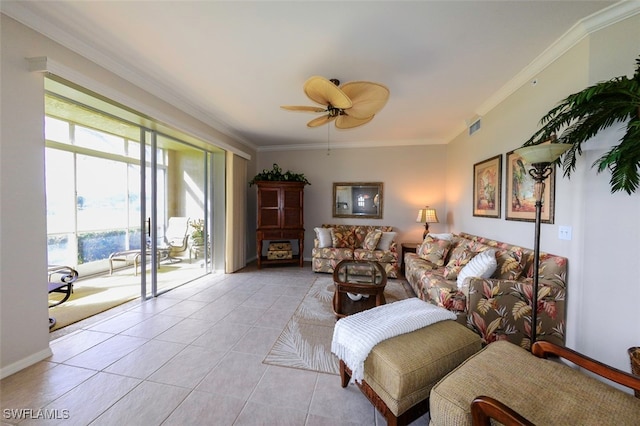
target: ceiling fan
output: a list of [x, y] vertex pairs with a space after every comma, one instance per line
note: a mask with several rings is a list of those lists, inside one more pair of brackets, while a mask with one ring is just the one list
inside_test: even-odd
[[350, 82], [340, 85], [339, 80], [335, 79], [330, 80], [319, 76], [313, 76], [306, 81], [303, 87], [305, 94], [313, 101], [325, 107], [307, 106], [281, 106], [285, 110], [319, 113], [325, 113], [307, 123], [307, 127], [317, 127], [335, 120], [336, 127], [340, 129], [350, 129], [368, 123], [385, 105], [389, 96], [389, 91], [387, 87], [378, 83], [363, 81]]

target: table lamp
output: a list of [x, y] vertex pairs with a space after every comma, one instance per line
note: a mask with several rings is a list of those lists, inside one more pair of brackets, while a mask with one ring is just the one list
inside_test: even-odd
[[423, 239], [426, 238], [429, 231], [429, 223], [439, 223], [438, 217], [435, 209], [426, 206], [424, 209], [420, 209], [417, 217], [416, 222], [425, 224], [425, 230], [423, 234]]

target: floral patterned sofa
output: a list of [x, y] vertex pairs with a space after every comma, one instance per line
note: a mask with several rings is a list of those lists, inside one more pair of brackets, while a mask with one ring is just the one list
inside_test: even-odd
[[378, 261], [384, 268], [388, 278], [396, 278], [398, 274], [398, 259], [397, 244], [395, 240], [396, 233], [391, 226], [341, 225], [324, 224], [319, 228], [315, 228], [316, 234], [312, 251], [312, 271], [318, 272], [332, 273], [339, 262], [344, 259], [365, 260]]
[[[427, 237], [416, 253], [406, 253], [404, 257], [406, 278], [418, 297], [458, 313], [458, 322], [466, 325], [478, 333], [485, 343], [501, 340], [507, 340], [524, 348], [530, 348], [531, 322], [531, 301], [533, 266], [533, 250], [465, 233]], [[565, 310], [567, 258], [541, 252], [539, 265], [538, 318], [538, 340], [547, 340], [560, 345], [565, 345]], [[484, 251], [484, 257], [495, 258], [495, 270], [486, 269], [484, 278], [465, 272], [465, 266]]]

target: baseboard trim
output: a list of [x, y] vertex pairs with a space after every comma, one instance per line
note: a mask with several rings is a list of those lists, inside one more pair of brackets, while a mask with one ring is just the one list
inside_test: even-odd
[[50, 347], [47, 348], [11, 364], [0, 368], [0, 379], [3, 379], [19, 371], [45, 359], [51, 356], [52, 352]]

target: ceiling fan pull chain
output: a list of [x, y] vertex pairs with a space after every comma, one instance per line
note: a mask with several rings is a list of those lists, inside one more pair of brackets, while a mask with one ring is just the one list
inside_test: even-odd
[[330, 154], [330, 126], [327, 126], [327, 156], [331, 155]]

